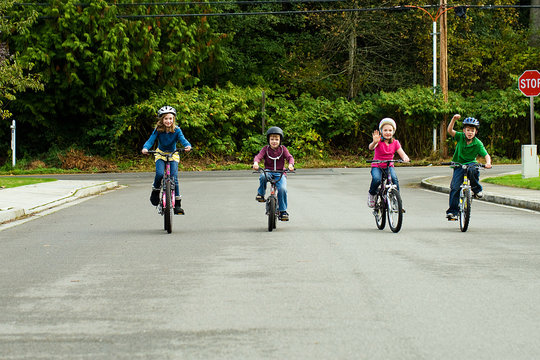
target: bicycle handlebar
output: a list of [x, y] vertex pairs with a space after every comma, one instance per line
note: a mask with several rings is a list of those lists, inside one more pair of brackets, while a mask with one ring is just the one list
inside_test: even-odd
[[[267, 180], [268, 181], [272, 182], [276, 182], [280, 181], [284, 174], [285, 175], [287, 173], [293, 173], [296, 171], [287, 170], [289, 169], [279, 170], [271, 170], [260, 168], [259, 169], [253, 172], [254, 173], [264, 173]], [[269, 174], [270, 173], [279, 173], [280, 175], [278, 179], [269, 178], [267, 174]]]
[[464, 164], [458, 162], [454, 162], [452, 161], [450, 162], [444, 162], [440, 164], [443, 165], [448, 165], [451, 167], [461, 167], [465, 168], [470, 167], [478, 167], [485, 168], [485, 165], [477, 162], [470, 163]]
[[171, 152], [163, 152], [155, 150], [149, 150], [148, 149], [147, 154], [151, 154], [156, 153], [163, 156], [171, 156], [177, 152], [179, 153], [184, 152], [185, 152], [185, 149], [183, 148], [179, 148]]
[[398, 162], [398, 163], [402, 163], [406, 162], [401, 159], [396, 159], [394, 160], [366, 160], [367, 163], [386, 163], [388, 164]]
[[287, 169], [281, 170], [272, 170], [260, 168], [257, 170], [253, 171], [253, 173], [258, 173], [262, 172], [269, 173], [295, 173], [294, 169], [293, 171]]

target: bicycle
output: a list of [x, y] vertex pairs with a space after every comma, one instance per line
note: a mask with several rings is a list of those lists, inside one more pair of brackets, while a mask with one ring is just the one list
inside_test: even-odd
[[463, 182], [460, 187], [459, 202], [458, 215], [460, 224], [460, 228], [462, 232], [466, 232], [469, 226], [471, 214], [472, 201], [473, 197], [472, 195], [472, 191], [468, 174], [471, 169], [480, 167], [481, 168], [485, 168], [485, 165], [478, 163], [472, 163], [464, 164], [457, 162], [445, 162], [441, 165], [450, 165], [451, 168], [460, 167], [466, 171], [464, 171]]
[[[268, 230], [269, 232], [273, 231], [276, 227], [277, 219], [279, 215], [278, 202], [277, 195], [278, 191], [276, 185], [286, 173], [293, 173], [293, 171], [285, 170], [269, 170], [260, 168], [253, 173], [264, 173], [267, 181], [270, 182], [270, 193], [266, 200], [266, 214], [268, 217]], [[279, 173], [280, 175], [276, 177], [267, 175], [274, 173]]]
[[148, 153], [158, 154], [166, 158], [165, 165], [165, 169], [159, 198], [161, 199], [157, 207], [158, 213], [164, 217], [164, 229], [168, 233], [172, 233], [172, 220], [174, 212], [175, 200], [175, 184], [170, 172], [170, 164], [173, 160], [173, 155], [176, 153], [184, 152], [184, 149], [177, 149], [170, 153], [166, 153], [154, 150], [149, 150]]
[[386, 224], [386, 218], [388, 218], [388, 224], [393, 233], [399, 232], [402, 226], [403, 216], [403, 209], [401, 196], [396, 184], [393, 183], [389, 169], [390, 164], [397, 162], [403, 162], [403, 160], [367, 160], [368, 163], [384, 163], [388, 166], [380, 168], [383, 174], [380, 186], [378, 187], [373, 212], [378, 229], [383, 230]]

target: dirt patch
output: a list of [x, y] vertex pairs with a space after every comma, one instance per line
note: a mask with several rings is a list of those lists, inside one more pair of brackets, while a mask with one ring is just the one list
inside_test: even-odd
[[118, 170], [117, 165], [110, 161], [98, 156], [94, 156], [86, 155], [83, 151], [74, 149], [70, 149], [64, 154], [59, 154], [58, 157], [61, 163], [61, 168], [66, 170], [77, 169], [82, 171], [113, 172]]

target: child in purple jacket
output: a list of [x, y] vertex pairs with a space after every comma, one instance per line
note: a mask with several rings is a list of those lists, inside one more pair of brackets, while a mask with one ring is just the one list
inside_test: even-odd
[[[281, 171], [285, 169], [285, 159], [288, 163], [288, 170], [294, 171], [294, 159], [285, 146], [281, 145], [284, 136], [281, 128], [277, 127], [270, 127], [266, 133], [268, 145], [264, 146], [258, 154], [254, 158], [253, 167], [254, 171], [259, 169], [259, 162], [264, 161], [264, 169], [271, 171]], [[278, 197], [279, 219], [282, 221], [289, 221], [289, 215], [287, 212], [287, 186], [286, 177], [284, 174], [276, 184], [278, 191]], [[267, 180], [267, 176], [277, 178], [282, 175], [277, 172], [271, 172], [266, 174], [261, 173], [259, 180], [260, 184], [257, 193], [256, 200], [260, 202], [265, 202], [264, 196], [266, 192]]]

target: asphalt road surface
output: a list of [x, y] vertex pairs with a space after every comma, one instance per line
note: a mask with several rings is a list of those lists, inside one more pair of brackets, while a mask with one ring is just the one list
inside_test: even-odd
[[[405, 213], [403, 228], [397, 235], [387, 229], [379, 231], [365, 201], [370, 179], [369, 169], [300, 170], [288, 177], [290, 223], [278, 222], [275, 232], [267, 232], [263, 205], [254, 201], [259, 176], [248, 171], [180, 174], [185, 216], [175, 216], [172, 235], [163, 231], [163, 220], [148, 201], [153, 174], [101, 174], [89, 176], [116, 180], [128, 186], [0, 232], [0, 359], [441, 359], [534, 359], [540, 356], [540, 213], [474, 201], [470, 231], [461, 234], [458, 223], [445, 221], [448, 196], [418, 188], [419, 180], [430, 175], [451, 174], [446, 167], [398, 168]], [[493, 168], [493, 173], [519, 169], [509, 166]]]

